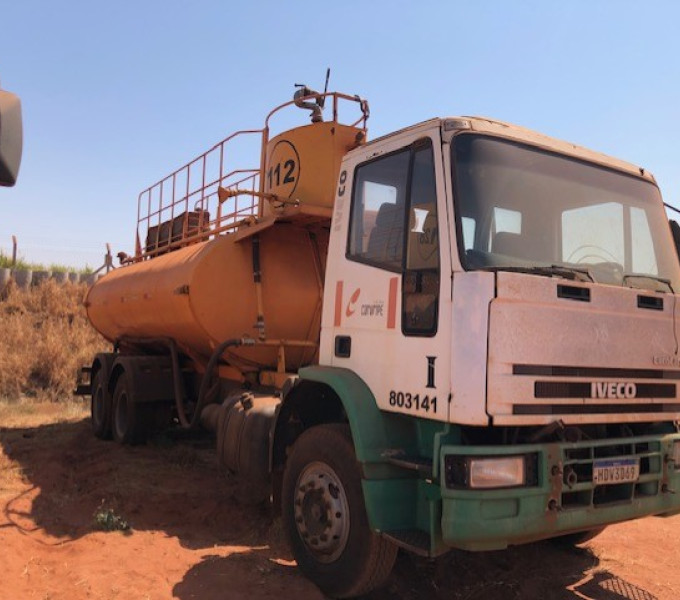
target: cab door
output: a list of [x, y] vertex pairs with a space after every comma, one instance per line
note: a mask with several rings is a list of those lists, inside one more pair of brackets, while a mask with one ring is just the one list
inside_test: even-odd
[[438, 128], [427, 133], [406, 140], [387, 140], [377, 149], [372, 147], [341, 171], [329, 253], [322, 334], [321, 362], [350, 369], [359, 375], [371, 389], [381, 409], [447, 422], [450, 385], [450, 344], [451, 268], [448, 247], [446, 199]]

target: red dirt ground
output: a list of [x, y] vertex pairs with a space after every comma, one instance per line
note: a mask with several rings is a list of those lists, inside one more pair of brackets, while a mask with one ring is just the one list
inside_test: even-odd
[[[186, 600], [293, 598], [297, 600], [321, 600], [322, 594], [298, 572], [282, 536], [280, 524], [265, 508], [238, 506], [233, 497], [234, 485], [220, 478], [209, 438], [166, 436], [140, 447], [122, 447], [93, 439], [83, 409], [71, 409], [67, 415], [59, 405], [22, 405], [20, 411], [0, 410], [0, 600], [116, 599], [155, 600], [174, 598]], [[518, 599], [593, 600], [677, 600], [680, 596], [680, 516], [667, 519], [653, 518], [614, 526], [581, 548], [565, 548], [546, 542], [499, 552], [476, 554], [453, 552], [432, 562], [402, 553], [386, 587], [367, 596], [370, 600], [412, 599], [455, 600]], [[130, 531], [97, 531], [94, 515], [108, 512], [129, 522]]]

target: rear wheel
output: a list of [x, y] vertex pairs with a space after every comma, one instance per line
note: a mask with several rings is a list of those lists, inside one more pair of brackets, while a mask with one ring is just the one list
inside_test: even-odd
[[287, 462], [283, 478], [282, 509], [285, 530], [298, 565], [303, 573], [321, 588], [323, 592], [333, 597], [342, 598], [364, 594], [384, 583], [390, 573], [397, 554], [397, 547], [370, 529], [367, 518], [361, 484], [361, 477], [348, 426], [339, 424], [329, 424], [314, 427], [304, 432], [295, 443]]
[[124, 371], [119, 377], [116, 383], [113, 399], [112, 421], [111, 426], [113, 437], [116, 442], [123, 444], [134, 444], [143, 441], [144, 424], [140, 407], [134, 398], [127, 374]]
[[91, 383], [91, 424], [94, 435], [98, 438], [103, 439], [111, 439], [111, 398], [108, 391], [104, 368], [99, 368], [93, 376]]

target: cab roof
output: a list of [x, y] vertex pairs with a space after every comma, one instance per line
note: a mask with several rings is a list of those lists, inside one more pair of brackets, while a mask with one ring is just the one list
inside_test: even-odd
[[472, 131], [521, 142], [561, 154], [577, 158], [621, 171], [647, 180], [655, 183], [653, 175], [643, 168], [617, 158], [565, 141], [555, 138], [521, 126], [481, 116], [459, 116], [434, 118], [399, 130], [370, 141], [369, 145], [384, 141], [402, 135], [412, 135], [420, 130], [424, 133], [433, 128], [440, 128], [445, 136], [466, 131]]

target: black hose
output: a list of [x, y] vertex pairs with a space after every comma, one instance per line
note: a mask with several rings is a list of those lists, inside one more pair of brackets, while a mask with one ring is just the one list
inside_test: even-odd
[[121, 337], [116, 340], [116, 347], [125, 342], [138, 345], [149, 344], [163, 344], [169, 348], [171, 358], [173, 382], [176, 409], [180, 425], [185, 429], [192, 429], [196, 427], [200, 419], [200, 414], [209, 392], [209, 386], [210, 376], [222, 354], [229, 347], [254, 344], [253, 340], [232, 338], [221, 343], [214, 351], [206, 367], [205, 374], [201, 383], [195, 408], [189, 421], [184, 410], [184, 396], [181, 378], [178, 353], [175, 340], [171, 338], [133, 338]]
[[[248, 342], [241, 339], [233, 338], [221, 343], [214, 351], [207, 365], [201, 384], [196, 405], [190, 423], [182, 413], [180, 416], [180, 422], [184, 428], [195, 428], [200, 419], [200, 414], [207, 397], [209, 389], [209, 382], [211, 378], [211, 374], [220, 358], [224, 352], [228, 347], [234, 347], [243, 345]], [[184, 416], [184, 423], [182, 421]]]
[[184, 428], [188, 428], [192, 425], [187, 420], [184, 411], [184, 398], [182, 382], [181, 380], [178, 354], [176, 344], [174, 339], [168, 339], [167, 343], [170, 349], [172, 367], [173, 385], [176, 410], [180, 424]]

